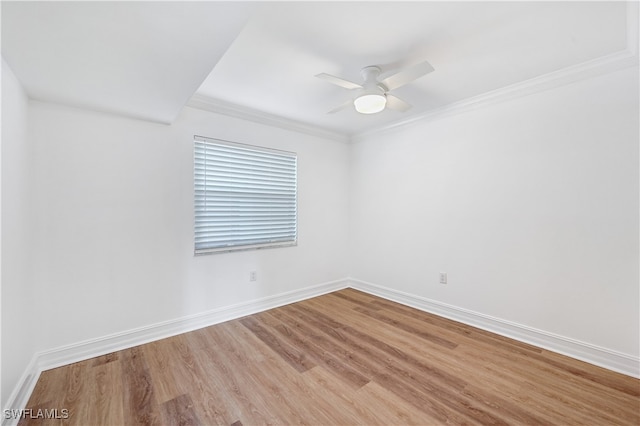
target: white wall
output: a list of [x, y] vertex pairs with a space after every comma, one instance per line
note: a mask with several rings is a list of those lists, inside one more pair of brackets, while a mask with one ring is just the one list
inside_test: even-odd
[[[33, 353], [351, 276], [366, 281], [587, 342], [638, 357], [638, 278], [638, 86], [637, 67], [485, 108], [371, 137], [353, 146], [189, 108], [170, 127], [25, 99], [15, 78], [3, 76], [2, 204], [3, 404]], [[299, 152], [299, 245], [295, 247], [193, 257], [193, 215], [192, 138], [194, 134]], [[437, 283], [439, 270], [450, 273], [447, 287]], [[258, 283], [249, 283], [250, 270], [258, 270]]]
[[28, 99], [16, 77], [2, 58], [2, 86], [1, 159], [2, 233], [1, 246], [2, 260], [1, 278], [2, 286], [1, 327], [2, 337], [1, 374], [2, 378], [1, 401], [3, 408], [34, 353], [34, 343], [31, 333], [31, 320], [35, 313], [29, 263], [32, 257], [29, 228], [31, 224], [30, 203], [32, 166], [31, 161], [31, 153], [27, 138], [27, 121]]
[[[373, 136], [353, 145], [351, 156], [350, 223], [351, 277], [638, 357], [639, 351], [639, 228], [638, 71], [635, 67], [503, 103]], [[438, 284], [438, 272], [448, 272], [449, 284]]]
[[[36, 213], [34, 221], [37, 238], [36, 255], [32, 260], [38, 307], [37, 350], [49, 349], [127, 330], [339, 279], [346, 277], [348, 149], [347, 144], [304, 135], [189, 108], [170, 127], [40, 102], [31, 102], [29, 117], [34, 154]], [[299, 176], [299, 242], [297, 247], [271, 249], [193, 257], [193, 138], [194, 134], [297, 152]], [[250, 270], [258, 271], [258, 282], [249, 282]]]

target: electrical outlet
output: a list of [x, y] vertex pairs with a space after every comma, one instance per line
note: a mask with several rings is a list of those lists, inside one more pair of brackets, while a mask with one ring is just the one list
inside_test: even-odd
[[257, 271], [251, 271], [249, 275], [249, 281], [253, 282], [256, 281], [257, 281]]
[[445, 272], [440, 272], [439, 275], [439, 282], [442, 284], [447, 284], [447, 273]]

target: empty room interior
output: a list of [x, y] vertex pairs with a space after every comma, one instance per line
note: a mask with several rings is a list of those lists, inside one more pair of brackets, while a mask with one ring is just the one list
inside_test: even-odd
[[1, 1], [1, 380], [2, 424], [130, 425], [135, 424], [421, 424], [640, 424], [640, 135], [638, 38], [639, 2], [580, 2], [367, 2], [23, 2]]

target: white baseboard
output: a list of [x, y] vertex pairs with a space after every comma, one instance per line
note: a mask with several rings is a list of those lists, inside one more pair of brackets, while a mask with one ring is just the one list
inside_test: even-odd
[[42, 371], [95, 357], [191, 331], [259, 312], [324, 294], [347, 287], [348, 281], [343, 279], [329, 282], [237, 304], [224, 307], [184, 317], [126, 331], [42, 352], [38, 354], [38, 368]]
[[7, 405], [2, 413], [2, 426], [12, 426], [18, 424], [19, 418], [11, 418], [7, 419], [5, 415], [6, 411], [12, 409], [24, 409], [30, 396], [34, 389], [41, 372], [37, 367], [37, 354], [34, 354], [10, 396]]
[[[522, 325], [407, 293], [355, 279], [350, 278], [325, 283], [212, 310], [206, 312], [106, 336], [52, 349], [35, 354], [12, 393], [5, 409], [24, 409], [42, 371], [73, 363], [213, 325], [349, 287], [428, 312], [552, 351], [640, 379], [640, 358], [635, 357]], [[6, 419], [3, 412], [2, 426], [12, 426], [17, 424], [17, 419]]]
[[617, 372], [634, 377], [640, 378], [640, 358], [625, 354], [519, 324], [468, 310], [411, 294], [359, 280], [349, 278], [349, 287], [431, 313], [507, 337], [593, 364]]
[[[348, 287], [347, 279], [342, 279], [237, 304], [181, 318], [134, 329], [44, 351], [35, 354], [12, 393], [5, 408], [16, 410], [24, 409], [42, 371], [77, 362], [147, 343], [263, 311], [342, 289]], [[6, 419], [4, 410], [2, 414], [3, 419], [2, 426], [17, 425], [17, 419]]]

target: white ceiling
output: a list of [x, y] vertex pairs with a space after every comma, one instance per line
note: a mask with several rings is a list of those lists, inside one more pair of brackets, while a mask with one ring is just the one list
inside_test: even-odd
[[[396, 122], [472, 97], [627, 49], [627, 4], [623, 2], [215, 2], [75, 2], [13, 3], [2, 1], [2, 54], [32, 98], [103, 110], [170, 123], [196, 91], [198, 100], [233, 107], [234, 111], [258, 112], [348, 135]], [[349, 99], [352, 93], [313, 76], [324, 72], [361, 82], [360, 69], [368, 65], [380, 65], [385, 76], [398, 66], [416, 63], [427, 59], [436, 70], [393, 93], [414, 106], [405, 113], [388, 110], [372, 115], [360, 115], [351, 108], [332, 115], [325, 112]]]
[[242, 29], [249, 15], [250, 5], [240, 3], [174, 2], [12, 2], [2, 1], [2, 55], [19, 79], [30, 98], [54, 102], [168, 123], [175, 118]]

